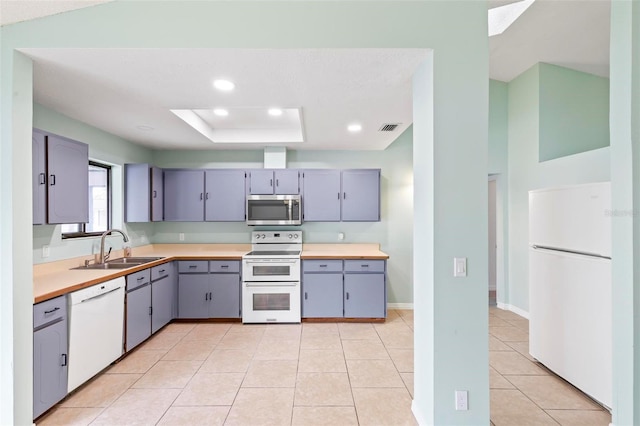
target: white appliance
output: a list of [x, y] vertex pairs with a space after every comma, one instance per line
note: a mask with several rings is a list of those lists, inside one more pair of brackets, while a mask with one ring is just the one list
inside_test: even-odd
[[68, 392], [72, 391], [120, 357], [123, 353], [124, 296], [126, 283], [124, 276], [73, 292], [68, 295], [69, 329], [69, 345]]
[[242, 323], [299, 323], [301, 319], [300, 278], [300, 255], [302, 248], [302, 231], [254, 231], [251, 236], [252, 244], [252, 251], [243, 257], [242, 286]]
[[611, 199], [610, 182], [529, 191], [529, 312], [530, 318], [529, 351], [532, 356], [551, 370], [608, 408], [612, 407], [612, 298], [611, 257]]

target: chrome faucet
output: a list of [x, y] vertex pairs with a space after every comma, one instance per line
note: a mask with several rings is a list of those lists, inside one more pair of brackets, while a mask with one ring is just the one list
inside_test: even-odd
[[112, 233], [112, 232], [116, 232], [121, 234], [125, 243], [129, 241], [128, 237], [122, 230], [116, 229], [111, 229], [104, 232], [101, 237], [99, 258], [98, 258], [96, 263], [105, 263], [109, 256], [110, 252], [105, 256], [104, 250], [105, 240], [106, 236]]

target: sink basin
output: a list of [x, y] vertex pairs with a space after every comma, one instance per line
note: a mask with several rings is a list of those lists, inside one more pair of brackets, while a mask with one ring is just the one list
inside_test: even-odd
[[124, 257], [110, 260], [105, 263], [92, 264], [85, 266], [80, 266], [71, 269], [78, 270], [99, 270], [120, 269], [124, 269], [140, 265], [158, 260], [163, 259], [163, 257]]

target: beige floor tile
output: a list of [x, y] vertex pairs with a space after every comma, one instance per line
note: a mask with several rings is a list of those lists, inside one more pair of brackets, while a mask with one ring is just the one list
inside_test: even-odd
[[507, 342], [508, 347], [509, 346], [519, 353], [524, 356], [531, 361], [535, 361], [535, 360], [529, 353], [529, 343], [528, 341], [526, 342]]
[[338, 327], [341, 339], [344, 340], [350, 339], [361, 340], [379, 340], [379, 337], [372, 324], [368, 323], [338, 323]]
[[255, 351], [251, 350], [233, 349], [229, 350], [216, 348], [208, 357], [198, 371], [205, 372], [246, 372], [252, 359]]
[[412, 349], [414, 344], [414, 336], [413, 331], [407, 328], [405, 331], [401, 331], [389, 330], [386, 329], [377, 331], [382, 341], [387, 348], [407, 349]]
[[405, 388], [404, 383], [391, 360], [347, 360], [347, 366], [352, 388], [369, 387], [400, 387]]
[[511, 426], [516, 425], [521, 426], [558, 425], [553, 419], [518, 390], [494, 389], [490, 391], [490, 413], [491, 421], [497, 426]]
[[325, 350], [334, 349], [342, 349], [342, 342], [338, 334], [326, 333], [303, 333], [301, 341], [301, 349], [321, 349]]
[[400, 375], [404, 383], [412, 398], [413, 398], [414, 388], [414, 373], [400, 373]]
[[354, 406], [348, 407], [296, 407], [293, 408], [293, 414], [292, 425], [295, 426], [357, 426], [358, 422]]
[[108, 426], [119, 425], [148, 425], [157, 423], [164, 414], [180, 392], [180, 389], [129, 389], [109, 407], [102, 412], [91, 425], [104, 425]]
[[116, 364], [112, 365], [106, 373], [111, 374], [136, 373], [143, 374], [147, 372], [156, 362], [160, 360], [165, 353], [165, 350], [151, 350], [137, 349]]
[[506, 379], [493, 368], [489, 366], [489, 375], [490, 389], [515, 389], [515, 386], [511, 382]]
[[525, 319], [509, 319], [505, 321], [507, 322], [511, 325], [527, 333], [529, 333], [529, 320]]
[[402, 373], [413, 373], [414, 369], [414, 353], [413, 349], [388, 349], [388, 352], [397, 370]]
[[495, 337], [491, 335], [489, 335], [489, 350], [492, 351], [513, 351], [514, 349], [510, 346]]
[[61, 407], [91, 408], [100, 407], [108, 407], [133, 384], [143, 375], [140, 374], [101, 374], [94, 379], [86, 383], [75, 391], [72, 395], [62, 402]]
[[411, 411], [411, 398], [406, 388], [401, 388], [393, 389], [383, 388], [379, 389], [367, 388], [354, 388], [353, 393], [359, 424], [363, 426], [372, 425], [380, 426], [381, 425], [418, 425]]
[[260, 342], [261, 341], [263, 332], [255, 332], [228, 332], [220, 341], [217, 345], [217, 349], [248, 349], [255, 350]]
[[294, 339], [293, 340], [287, 339], [267, 340], [263, 339], [257, 348], [253, 359], [262, 360], [297, 360], [299, 355], [300, 345], [300, 340]]
[[247, 332], [249, 331], [256, 332], [261, 329], [263, 333], [266, 328], [267, 328], [268, 324], [244, 324], [240, 322], [232, 324], [228, 331], [231, 332]]
[[198, 372], [192, 378], [173, 404], [175, 406], [205, 406], [222, 405], [231, 406], [239, 389], [243, 379], [244, 373], [206, 373]]
[[563, 426], [608, 426], [611, 422], [611, 414], [606, 411], [573, 410], [546, 410], [547, 413]]
[[388, 309], [387, 312], [387, 316], [385, 322], [388, 323], [399, 321], [404, 322], [401, 317], [397, 310], [393, 309]]
[[285, 339], [287, 340], [300, 339], [302, 328], [302, 324], [271, 324], [273, 325], [268, 325], [264, 332], [264, 338], [269, 339]]
[[158, 389], [163, 388], [176, 388], [183, 389], [202, 364], [202, 361], [161, 361], [157, 363], [131, 387], [136, 388]]
[[247, 373], [241, 387], [275, 388], [280, 387], [295, 387], [296, 382], [297, 360], [253, 360], [250, 365]]
[[519, 320], [524, 319], [524, 318], [517, 314], [511, 311], [504, 310], [496, 307], [491, 307], [493, 308], [489, 308], [489, 313], [501, 319], [506, 320]]
[[224, 337], [231, 325], [228, 323], [204, 323], [202, 324], [197, 324], [188, 334], [184, 336], [184, 341], [205, 341], [210, 343], [217, 344]]
[[298, 373], [295, 389], [295, 393], [294, 406], [352, 406], [353, 402], [349, 380], [347, 373]]
[[165, 332], [187, 334], [194, 328], [198, 325], [194, 323], [186, 323], [178, 322], [176, 323], [172, 323], [167, 325], [161, 332]]
[[347, 372], [343, 351], [341, 350], [301, 350], [299, 355], [298, 372]]
[[294, 394], [294, 388], [241, 388], [232, 407], [224, 425], [231, 426], [235, 425], [244, 426], [248, 425], [275, 426], [287, 425], [291, 423]]
[[548, 375], [548, 372], [537, 365], [520, 354], [515, 351], [511, 352], [489, 351], [489, 363], [491, 367], [495, 368], [497, 372], [503, 375]]
[[378, 340], [344, 340], [342, 343], [345, 359], [389, 359], [389, 355], [384, 345]]
[[409, 323], [413, 323], [414, 317], [414, 310], [401, 309], [400, 310], [396, 310], [400, 316], [405, 322]]
[[489, 327], [489, 332], [490, 334], [503, 342], [522, 341], [528, 341], [529, 339], [528, 333], [523, 331], [517, 327], [511, 326], [506, 327]]
[[162, 357], [162, 360], [187, 361], [198, 360], [204, 361], [211, 353], [215, 349], [215, 344], [208, 340], [186, 340], [186, 338], [179, 342]]
[[500, 318], [494, 315], [489, 315], [489, 326], [491, 327], [506, 326], [510, 326], [513, 325]]
[[181, 407], [171, 406], [161, 419], [157, 426], [190, 426], [199, 425], [222, 426], [231, 407], [216, 406], [202, 407]]
[[180, 341], [185, 335], [181, 333], [171, 333], [164, 330], [153, 336], [139, 346], [139, 350], [161, 350], [168, 351]]
[[337, 323], [303, 323], [302, 334], [303, 338], [305, 335], [324, 334], [331, 334], [339, 336], [339, 332]]
[[544, 409], [600, 409], [600, 406], [587, 397], [581, 392], [561, 379], [555, 376], [549, 375], [547, 376], [509, 376], [508, 380], [512, 383], [524, 394], [540, 407]]
[[39, 426], [68, 426], [66, 425], [82, 426], [89, 425], [103, 410], [103, 408], [73, 408], [57, 407], [36, 423]]

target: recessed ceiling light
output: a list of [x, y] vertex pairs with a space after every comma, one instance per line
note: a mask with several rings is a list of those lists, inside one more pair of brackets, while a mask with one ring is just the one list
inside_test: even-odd
[[283, 114], [283, 110], [279, 108], [271, 108], [268, 110], [268, 114], [272, 116], [280, 116]]
[[229, 115], [229, 114], [228, 110], [224, 109], [214, 109], [213, 112], [216, 116], [225, 117]]
[[227, 80], [219, 79], [213, 82], [214, 87], [219, 90], [224, 91], [230, 91], [234, 89], [236, 85], [232, 82]]
[[353, 124], [348, 125], [347, 129], [348, 131], [353, 133], [360, 132], [362, 129], [362, 125], [360, 124], [355, 123]]
[[138, 128], [136, 129], [143, 131], [150, 131], [154, 130], [154, 128], [150, 126], [144, 125], [139, 125], [135, 127]]

